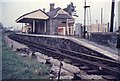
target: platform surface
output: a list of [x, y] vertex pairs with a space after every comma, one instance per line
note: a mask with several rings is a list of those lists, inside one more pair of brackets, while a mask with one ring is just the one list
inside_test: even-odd
[[[73, 37], [71, 36], [66, 36], [52, 35], [47, 35], [33, 34], [21, 34], [23, 35], [35, 36], [48, 37], [57, 38], [61, 38], [68, 39], [76, 43], [91, 49], [96, 51], [100, 53], [109, 57], [118, 61], [120, 61], [120, 50], [109, 48], [111, 47], [108, 47], [95, 43], [85, 39]], [[18, 33], [20, 34], [22, 33]]]

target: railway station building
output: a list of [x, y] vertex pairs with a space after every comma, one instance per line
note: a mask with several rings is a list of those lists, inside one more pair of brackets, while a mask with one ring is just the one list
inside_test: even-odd
[[26, 26], [22, 27], [22, 32], [27, 33], [33, 33], [38, 34], [47, 32], [47, 21], [49, 18], [49, 16], [40, 9], [33, 11], [29, 13], [23, 15], [19, 17], [16, 21], [18, 23], [25, 23], [25, 25]]
[[74, 29], [75, 31], [74, 27], [75, 19], [71, 16], [65, 11], [59, 7], [58, 8], [54, 8], [54, 4], [55, 5], [53, 2], [51, 5], [50, 3], [50, 8], [49, 12], [46, 13], [49, 15], [49, 18], [50, 16], [48, 25], [50, 28], [50, 34], [54, 34], [65, 35], [74, 35]]
[[18, 23], [25, 23], [25, 25], [26, 26], [22, 27], [22, 32], [26, 33], [39, 34], [43, 34], [58, 35], [74, 35], [75, 30], [74, 26], [75, 20], [73, 17], [68, 14], [69, 13], [59, 7], [58, 8], [54, 8], [55, 4], [53, 2], [51, 5], [50, 3], [50, 8], [49, 12], [45, 12], [45, 10], [43, 10], [39, 9], [28, 13], [21, 16], [15, 21]]

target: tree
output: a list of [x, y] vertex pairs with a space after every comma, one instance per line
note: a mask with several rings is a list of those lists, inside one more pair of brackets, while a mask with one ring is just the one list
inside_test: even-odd
[[4, 28], [3, 27], [2, 23], [0, 21], [0, 29]]
[[70, 16], [74, 16], [78, 17], [79, 16], [75, 14], [77, 13], [74, 12], [76, 12], [75, 8], [77, 7], [75, 6], [74, 5], [72, 1], [68, 6], [67, 4], [67, 8], [64, 8], [65, 11], [69, 13]]

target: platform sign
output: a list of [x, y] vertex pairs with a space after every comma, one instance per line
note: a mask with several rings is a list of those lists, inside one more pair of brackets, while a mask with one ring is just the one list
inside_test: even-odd
[[61, 35], [65, 35], [65, 27], [58, 27], [58, 34]]

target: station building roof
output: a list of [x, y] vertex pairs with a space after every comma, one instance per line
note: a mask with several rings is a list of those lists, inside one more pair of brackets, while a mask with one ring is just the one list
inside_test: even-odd
[[65, 11], [59, 7], [49, 12], [46, 13], [48, 14], [50, 18], [63, 19], [73, 19], [72, 16], [71, 16]]
[[33, 11], [25, 14], [19, 17], [16, 21], [18, 23], [29, 23], [33, 21], [34, 20], [47, 20], [49, 17], [47, 14], [40, 9]]

